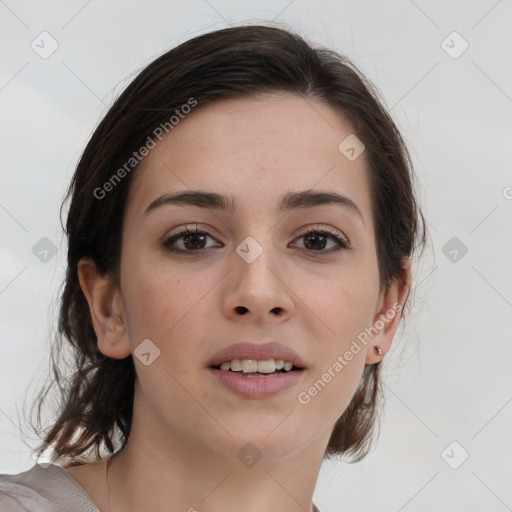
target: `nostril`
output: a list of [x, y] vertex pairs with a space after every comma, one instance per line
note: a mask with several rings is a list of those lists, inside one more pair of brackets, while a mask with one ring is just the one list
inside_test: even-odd
[[237, 312], [238, 313], [242, 314], [242, 315], [247, 313], [248, 309], [247, 308], [242, 306], [239, 306], [235, 308]]

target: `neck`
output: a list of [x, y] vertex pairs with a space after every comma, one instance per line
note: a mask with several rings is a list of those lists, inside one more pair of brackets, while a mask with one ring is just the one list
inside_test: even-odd
[[271, 512], [276, 511], [306, 512], [315, 511], [312, 498], [330, 430], [301, 451], [279, 457], [259, 459], [254, 465], [241, 463], [242, 458], [222, 456], [197, 443], [190, 443], [185, 438], [171, 444], [169, 432], [159, 435], [158, 428], [148, 434], [148, 424], [140, 425], [135, 419], [143, 416], [134, 414], [134, 420], [128, 441], [124, 449], [109, 460], [107, 467], [108, 500], [111, 512], [134, 512], [140, 510], [168, 510], [171, 503], [173, 509], [191, 512], [212, 512], [220, 510], [224, 512], [238, 512], [242, 507], [245, 512]]

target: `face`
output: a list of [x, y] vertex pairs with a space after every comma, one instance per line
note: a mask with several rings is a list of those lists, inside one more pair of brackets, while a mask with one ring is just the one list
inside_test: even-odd
[[[354, 131], [348, 122], [329, 107], [310, 99], [279, 95], [219, 102], [189, 115], [149, 153], [130, 186], [123, 228], [120, 273], [120, 295], [126, 331], [121, 340], [130, 354], [146, 339], [153, 363], [146, 365], [134, 356], [137, 375], [136, 409], [143, 412], [147, 426], [205, 450], [230, 457], [249, 440], [266, 456], [284, 456], [309, 445], [322, 436], [326, 443], [334, 424], [350, 402], [360, 380], [370, 345], [354, 350], [354, 340], [377, 319], [382, 306], [365, 154], [351, 162], [337, 148]], [[208, 366], [216, 352], [238, 342], [262, 343], [272, 340], [292, 349], [305, 363], [293, 385], [270, 396], [247, 397], [224, 387]], [[192, 190], [232, 197], [234, 210], [158, 200], [163, 196]], [[302, 205], [280, 210], [284, 196], [306, 191], [334, 193], [351, 201]], [[320, 378], [322, 384], [309, 391]], [[186, 229], [198, 234], [180, 233]], [[351, 351], [350, 361], [343, 355]]]

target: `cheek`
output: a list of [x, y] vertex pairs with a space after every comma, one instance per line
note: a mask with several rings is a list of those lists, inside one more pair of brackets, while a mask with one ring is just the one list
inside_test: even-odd
[[320, 355], [319, 363], [311, 377], [301, 390], [297, 398], [301, 405], [315, 414], [328, 415], [331, 421], [336, 421], [348, 405], [354, 394], [360, 381], [364, 369], [367, 346], [358, 338], [372, 323], [377, 294], [377, 275], [370, 270], [366, 272], [359, 272], [355, 270], [350, 272], [340, 272], [330, 284], [323, 288], [323, 293], [317, 293], [318, 300], [314, 308], [323, 322], [327, 335], [320, 338], [313, 336], [316, 341], [316, 353]]
[[322, 319], [327, 329], [326, 339], [333, 350], [343, 350], [366, 328], [371, 325], [378, 296], [378, 276], [370, 269], [361, 271], [355, 268], [347, 268], [331, 278], [317, 294], [317, 301], [315, 309], [319, 312], [318, 316]]
[[300, 390], [297, 398], [300, 405], [312, 416], [322, 416], [333, 423], [339, 418], [349, 404], [359, 384], [365, 365], [367, 346], [359, 341], [358, 336], [369, 323], [367, 320], [370, 309], [367, 303], [361, 301], [361, 308], [354, 302], [341, 302], [340, 307], [346, 306], [337, 316], [332, 319], [335, 334], [318, 342], [316, 351], [321, 357], [309, 379]]
[[[207, 296], [217, 280], [207, 270], [194, 274], [196, 278], [187, 275], [178, 265], [174, 265], [163, 258], [157, 261], [137, 255], [131, 259], [127, 257], [124, 263], [124, 272], [123, 294], [125, 302], [126, 317], [132, 348], [148, 337], [161, 349], [172, 350], [178, 357], [181, 350], [189, 351], [194, 350], [193, 340], [201, 338], [201, 319], [206, 318]], [[171, 347], [170, 339], [174, 340]]]
[[365, 347], [353, 342], [353, 338], [348, 334], [348, 330], [335, 343], [323, 348], [323, 359], [319, 367], [315, 368], [307, 382], [298, 391], [297, 398], [299, 410], [314, 422], [319, 421], [312, 418], [323, 418], [323, 423], [332, 426], [347, 408], [355, 393], [360, 382], [364, 368], [366, 351]]

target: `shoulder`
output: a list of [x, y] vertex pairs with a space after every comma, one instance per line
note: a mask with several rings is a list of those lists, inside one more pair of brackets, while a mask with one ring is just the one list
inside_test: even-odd
[[70, 478], [62, 467], [53, 464], [45, 465], [35, 464], [31, 469], [17, 474], [0, 474], [0, 509], [4, 512], [61, 512], [72, 510], [78, 512], [99, 512], [99, 510], [82, 489]]

